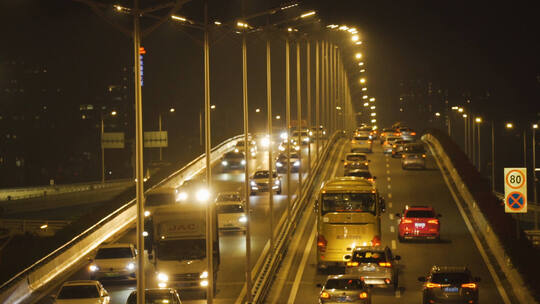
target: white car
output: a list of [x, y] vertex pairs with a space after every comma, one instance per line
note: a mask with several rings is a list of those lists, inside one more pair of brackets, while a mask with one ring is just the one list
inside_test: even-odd
[[218, 216], [218, 226], [220, 230], [231, 230], [246, 231], [247, 218], [245, 210], [245, 202], [243, 201], [239, 192], [222, 192], [217, 195], [215, 202], [216, 209]]
[[282, 191], [281, 178], [275, 170], [272, 175], [274, 184], [270, 187], [268, 182], [269, 174], [269, 170], [259, 170], [254, 173], [250, 179], [250, 195], [254, 195], [259, 192], [267, 192], [271, 190], [276, 192], [277, 194], [281, 194]]
[[77, 281], [68, 281], [63, 284], [57, 294], [53, 296], [56, 304], [106, 304], [110, 303], [110, 296], [99, 281], [91, 280], [79, 280]]
[[351, 141], [351, 148], [350, 150], [352, 153], [357, 152], [367, 152], [371, 153], [372, 151], [372, 141], [369, 135], [368, 136], [355, 134]]
[[105, 279], [109, 278], [124, 279], [130, 279], [134, 280], [136, 277], [136, 250], [133, 244], [127, 243], [117, 243], [113, 244], [109, 244], [100, 246], [96, 254], [89, 267], [90, 277], [93, 279]]

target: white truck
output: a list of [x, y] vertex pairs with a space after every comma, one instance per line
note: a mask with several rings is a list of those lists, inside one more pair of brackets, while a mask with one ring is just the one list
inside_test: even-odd
[[[184, 203], [176, 205], [161, 207], [155, 210], [152, 216], [153, 227], [152, 250], [149, 258], [154, 264], [157, 277], [158, 287], [162, 288], [169, 287], [185, 290], [201, 291], [205, 292], [208, 285], [208, 265], [206, 251], [206, 205], [197, 203]], [[215, 282], [220, 262], [219, 245], [219, 236], [215, 211], [212, 217], [213, 243], [213, 277]]]

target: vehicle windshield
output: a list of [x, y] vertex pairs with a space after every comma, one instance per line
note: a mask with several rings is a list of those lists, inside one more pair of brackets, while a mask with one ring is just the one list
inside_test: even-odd
[[205, 258], [206, 254], [206, 243], [205, 239], [183, 239], [181, 240], [172, 240], [162, 241], [158, 243], [157, 258], [161, 260], [176, 260], [180, 261], [185, 260], [194, 260], [201, 259]]
[[386, 262], [386, 255], [384, 251], [377, 251], [367, 250], [365, 251], [356, 251], [354, 252], [352, 257], [352, 261], [360, 263], [373, 263]]
[[367, 179], [372, 178], [372, 176], [369, 171], [353, 170], [355, 171], [348, 171], [345, 176], [350, 176], [359, 177]]
[[426, 210], [408, 210], [405, 215], [405, 217], [410, 218], [434, 218], [435, 216], [433, 212], [434, 211]]
[[330, 279], [326, 282], [325, 287], [325, 289], [352, 290], [360, 290], [365, 288], [364, 282], [360, 279]]
[[130, 247], [122, 247], [120, 248], [100, 248], [97, 253], [95, 257], [95, 259], [114, 259], [129, 258], [133, 258], [133, 254]]
[[150, 194], [146, 195], [145, 205], [150, 206], [154, 206], [165, 205], [174, 204], [176, 200], [175, 194], [171, 193], [152, 193], [154, 194]]
[[461, 284], [470, 282], [470, 278], [468, 274], [464, 273], [457, 273], [451, 272], [449, 273], [436, 273], [432, 275], [431, 282], [441, 284], [462, 285]]
[[425, 153], [425, 150], [423, 146], [421, 145], [405, 145], [404, 148], [404, 153]]
[[244, 154], [242, 153], [233, 152], [229, 152], [224, 155], [224, 158], [231, 159], [242, 159], [244, 158]]
[[237, 193], [230, 193], [225, 194], [219, 194], [216, 200], [217, 202], [234, 201], [241, 201], [240, 195]]
[[[255, 179], [268, 178], [269, 176], [269, 172], [267, 171], [259, 171], [255, 173], [253, 177]], [[277, 177], [277, 173], [275, 172], [274, 171], [273, 177], [275, 178]]]
[[346, 158], [347, 161], [363, 161], [367, 160], [367, 159], [366, 155], [347, 155]]
[[225, 205], [216, 205], [216, 211], [219, 213], [242, 213], [244, 212], [244, 208], [242, 204], [229, 204]]
[[[162, 304], [167, 303], [172, 304], [176, 303], [171, 292], [167, 290], [163, 290], [155, 291], [157, 290], [150, 291], [146, 290], [145, 293], [145, 303], [150, 304]], [[137, 298], [136, 294], [138, 293], [134, 292], [130, 294], [130, 295], [127, 302], [129, 304], [136, 304]]]
[[357, 136], [353, 138], [356, 140], [369, 140], [369, 137], [367, 136]]
[[330, 212], [345, 212], [349, 213], [354, 212], [369, 212], [375, 215], [376, 211], [376, 199], [375, 194], [369, 193], [328, 193], [322, 195], [322, 213], [323, 215]]
[[296, 153], [291, 153], [290, 155], [291, 159], [298, 159], [299, 157], [300, 156]]
[[97, 286], [93, 285], [75, 285], [71, 286], [63, 286], [58, 295], [57, 299], [77, 299], [96, 298], [100, 298], [99, 292]]

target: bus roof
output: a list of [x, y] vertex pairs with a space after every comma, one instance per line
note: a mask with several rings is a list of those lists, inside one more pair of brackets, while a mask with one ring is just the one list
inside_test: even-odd
[[359, 192], [372, 192], [376, 189], [371, 182], [365, 179], [351, 176], [345, 177], [336, 177], [330, 180], [326, 181], [320, 192], [346, 192], [350, 191]]

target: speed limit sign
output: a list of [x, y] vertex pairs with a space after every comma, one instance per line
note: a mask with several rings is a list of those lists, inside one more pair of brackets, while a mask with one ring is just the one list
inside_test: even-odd
[[526, 168], [505, 168], [504, 171], [505, 193], [505, 213], [527, 213], [527, 203]]

